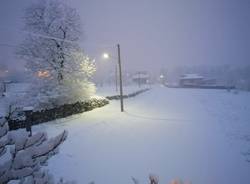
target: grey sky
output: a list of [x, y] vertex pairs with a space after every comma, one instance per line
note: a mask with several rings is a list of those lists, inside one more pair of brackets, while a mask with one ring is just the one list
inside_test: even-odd
[[[90, 55], [98, 60], [100, 52], [107, 49], [102, 45], [121, 43], [122, 57], [124, 65], [128, 69], [134, 68], [139, 69], [154, 69], [158, 70], [161, 66], [167, 68], [180, 65], [192, 65], [209, 64], [216, 65], [224, 64], [243, 65], [250, 64], [250, 0], [136, 0], [66, 0], [71, 6], [76, 7], [82, 18], [85, 33], [83, 41], [84, 50]], [[24, 9], [32, 0], [0, 0], [0, 42], [14, 44], [20, 40], [22, 36], [19, 31], [22, 25], [21, 18]], [[11, 62], [10, 65], [19, 66], [14, 58], [0, 46], [0, 62]]]

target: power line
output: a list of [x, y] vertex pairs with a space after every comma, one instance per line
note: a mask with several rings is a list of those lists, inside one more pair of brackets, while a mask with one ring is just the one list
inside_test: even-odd
[[[13, 48], [17, 48], [20, 46], [18, 45], [11, 44], [5, 43], [0, 43], [0, 46], [9, 47]], [[45, 58], [31, 56], [29, 55], [23, 55], [26, 57], [39, 60], [43, 61]], [[63, 52], [66, 54], [71, 54], [73, 53], [67, 52]]]
[[[72, 43], [77, 44], [75, 43], [82, 45], [83, 43], [78, 41], [74, 41], [60, 38], [52, 36], [49, 36], [41, 34], [28, 31], [22, 30], [17, 30], [15, 31], [21, 32], [25, 34], [27, 34], [40, 37], [50, 39], [59, 40], [57, 41], [62, 41], [70, 43]], [[95, 43], [86, 43], [89, 45], [96, 46], [94, 47], [108, 48], [112, 48], [116, 46], [116, 44], [111, 44]], [[5, 26], [0, 25], [0, 29], [11, 30], [15, 30], [15, 28], [13, 28]]]
[[[57, 41], [62, 41], [70, 43], [76, 43], [80, 44], [80, 42], [69, 40], [56, 37], [52, 36], [49, 36], [37, 33], [27, 31], [23, 30], [18, 30], [18, 32], [20, 32], [31, 35], [40, 37], [50, 39], [59, 40]], [[12, 30], [13, 30], [12, 28], [5, 26], [0, 26], [1, 29]]]

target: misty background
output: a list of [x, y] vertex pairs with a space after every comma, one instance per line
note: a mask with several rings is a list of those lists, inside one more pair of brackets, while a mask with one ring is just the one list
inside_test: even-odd
[[[156, 79], [161, 73], [166, 76], [168, 81], [175, 81], [182, 73], [198, 73], [208, 77], [212, 77], [223, 83], [228, 83], [238, 85], [244, 84], [250, 87], [250, 15], [250, 1], [246, 0], [188, 0], [142, 0], [138, 1], [134, 0], [107, 0], [103, 1], [93, 0], [67, 0], [66, 2], [71, 6], [76, 8], [82, 19], [84, 34], [81, 41], [81, 46], [88, 55], [96, 60], [97, 68], [97, 78], [101, 79], [110, 77], [114, 71], [115, 60], [111, 61], [104, 61], [101, 57], [102, 53], [107, 51], [116, 56], [116, 50], [115, 45], [120, 42], [122, 62], [125, 74], [132, 73], [138, 71], [147, 71]], [[31, 4], [35, 0], [0, 0], [0, 69], [2, 78], [4, 74], [21, 80], [25, 71], [24, 62], [15, 56], [15, 46], [19, 44], [27, 33], [23, 32], [23, 16], [25, 8]]]

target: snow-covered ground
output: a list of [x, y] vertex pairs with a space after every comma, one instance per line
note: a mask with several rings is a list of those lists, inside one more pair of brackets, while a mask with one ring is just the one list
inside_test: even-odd
[[68, 180], [74, 180], [80, 183], [88, 183], [92, 181], [101, 184], [127, 184], [132, 183], [131, 176], [135, 177], [142, 183], [147, 183], [148, 174], [153, 173], [159, 176], [161, 183], [166, 183], [175, 178], [179, 178], [190, 181], [194, 184], [250, 184], [250, 162], [246, 161], [250, 158], [243, 154], [250, 150], [250, 142], [245, 137], [250, 135], [250, 93], [242, 92], [238, 94], [230, 93], [224, 90], [188, 89], [172, 89], [161, 87], [156, 87], [151, 90], [136, 97], [125, 100], [125, 113], [119, 112], [119, 101], [111, 101], [110, 105], [85, 113], [34, 127], [35, 130], [46, 131], [52, 136], [65, 129], [69, 131], [69, 137], [62, 146], [59, 154], [50, 160], [48, 168], [57, 178], [62, 177]]
[[7, 84], [6, 89], [5, 97], [2, 97], [2, 94], [0, 94], [0, 117], [6, 114], [7, 109], [6, 107], [11, 103], [15, 104], [19, 99], [20, 101], [20, 97], [24, 96], [28, 89], [30, 85], [29, 83], [9, 83], [11, 84]]
[[[120, 94], [119, 91], [119, 85], [117, 89], [116, 90], [116, 86], [109, 86], [105, 85], [107, 86], [97, 86], [96, 89], [96, 94], [100, 96], [104, 96], [104, 97], [117, 95]], [[140, 90], [147, 88], [148, 88], [152, 87], [149, 85], [144, 85], [139, 87], [138, 85], [127, 85], [129, 86], [124, 86], [123, 89], [123, 93], [126, 95], [137, 91]]]

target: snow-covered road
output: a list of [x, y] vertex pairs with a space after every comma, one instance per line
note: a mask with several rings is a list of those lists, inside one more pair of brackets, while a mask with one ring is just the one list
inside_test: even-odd
[[147, 183], [148, 174], [153, 173], [159, 176], [161, 183], [166, 183], [175, 178], [179, 178], [190, 181], [194, 184], [250, 184], [250, 163], [246, 161], [249, 157], [242, 154], [250, 149], [250, 142], [243, 138], [250, 135], [250, 93], [242, 92], [235, 94], [222, 90], [188, 89], [172, 89], [161, 87], [156, 87], [151, 90], [136, 97], [125, 101], [125, 113], [119, 112], [119, 101], [112, 101], [110, 105], [85, 113], [35, 127], [36, 130], [45, 130], [52, 135], [65, 129], [69, 131], [69, 137], [60, 149], [60, 153], [49, 161], [49, 168], [57, 178], [62, 177], [69, 180], [75, 180], [79, 183], [88, 183], [92, 181], [101, 184], [127, 184], [132, 183], [131, 176], [135, 177], [142, 183]]

